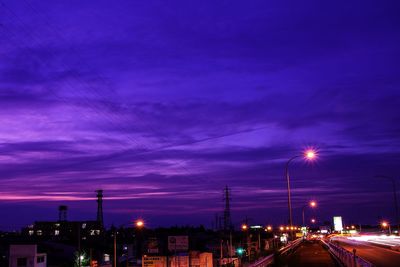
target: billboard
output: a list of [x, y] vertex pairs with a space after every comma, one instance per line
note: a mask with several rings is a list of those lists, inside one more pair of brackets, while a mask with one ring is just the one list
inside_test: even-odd
[[189, 248], [189, 241], [188, 236], [168, 236], [168, 250], [176, 252], [177, 251], [187, 251]]
[[159, 252], [159, 250], [158, 239], [153, 237], [147, 240], [147, 253], [154, 254], [160, 253]]
[[190, 267], [213, 267], [213, 257], [212, 253], [204, 252], [202, 253], [198, 251], [192, 251], [189, 253]]
[[343, 230], [343, 228], [342, 217], [340, 216], [335, 216], [334, 218], [333, 216], [334, 227], [334, 231], [338, 231], [339, 232]]
[[169, 262], [169, 266], [172, 267], [189, 267], [189, 256], [172, 256], [168, 258]]
[[142, 267], [167, 267], [167, 263], [166, 258], [165, 256], [143, 256], [142, 259]]

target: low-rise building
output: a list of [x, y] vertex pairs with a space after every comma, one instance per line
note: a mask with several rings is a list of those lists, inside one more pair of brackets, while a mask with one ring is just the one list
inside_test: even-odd
[[46, 253], [38, 253], [37, 249], [37, 245], [10, 245], [9, 258], [9, 267], [47, 267], [47, 257]]

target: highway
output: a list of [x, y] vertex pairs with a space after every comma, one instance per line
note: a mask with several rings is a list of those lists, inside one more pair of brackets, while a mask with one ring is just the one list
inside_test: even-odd
[[394, 251], [387, 248], [380, 247], [376, 245], [369, 243], [366, 241], [357, 240], [344, 238], [335, 238], [334, 242], [338, 244], [347, 250], [351, 252], [356, 248], [356, 254], [364, 259], [368, 261], [377, 267], [400, 267], [400, 252]]
[[362, 236], [347, 237], [347, 239], [357, 241], [357, 242], [362, 241], [375, 244], [384, 246], [389, 247], [400, 247], [400, 237], [398, 236], [375, 235], [360, 235]]
[[327, 250], [322, 247], [321, 242], [317, 241], [305, 241], [291, 254], [285, 257], [280, 259], [282, 261], [278, 263], [278, 266], [301, 267], [318, 267], [322, 266], [327, 267], [333, 267], [337, 266], [335, 262], [332, 258]]

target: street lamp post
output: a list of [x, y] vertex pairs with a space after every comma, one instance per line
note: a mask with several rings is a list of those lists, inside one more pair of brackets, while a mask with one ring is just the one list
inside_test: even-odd
[[393, 195], [395, 211], [395, 217], [397, 228], [397, 234], [400, 235], [400, 223], [399, 216], [398, 205], [397, 196], [396, 181], [393, 177], [381, 175], [376, 176], [374, 177], [381, 178], [385, 178], [391, 180], [392, 184], [393, 191]]
[[[289, 165], [294, 159], [295, 159], [301, 156], [302, 155], [297, 155], [295, 156], [294, 156], [287, 161], [285, 168], [285, 175], [287, 183], [288, 201], [289, 219], [290, 229], [294, 228], [293, 227], [292, 212], [291, 199], [290, 182], [289, 169], [288, 171]], [[315, 158], [316, 154], [313, 150], [308, 150], [304, 153], [304, 157], [307, 159], [311, 160]], [[290, 237], [292, 237], [293, 233], [291, 229], [290, 232]]]
[[316, 207], [316, 202], [314, 201], [312, 201], [307, 204], [309, 205], [304, 205], [302, 209], [302, 218], [303, 226], [307, 226], [305, 224], [305, 208], [309, 206], [313, 208], [314, 207]]
[[[117, 230], [115, 227], [114, 234], [114, 241], [113, 239], [114, 246], [113, 251], [114, 255], [113, 264], [114, 262], [113, 267], [116, 267], [117, 257]], [[143, 228], [144, 226], [144, 221], [140, 219], [134, 222], [134, 226], [139, 229]], [[121, 225], [121, 227], [132, 224], [130, 223], [125, 224]], [[128, 260], [128, 253], [127, 255], [127, 262]], [[127, 264], [128, 266], [128, 263]]]
[[391, 227], [389, 223], [387, 222], [383, 222], [382, 221], [381, 226], [384, 228], [388, 227], [389, 233], [389, 237], [391, 234]]
[[[292, 218], [292, 214], [291, 199], [290, 183], [290, 179], [288, 169], [290, 162], [299, 157], [301, 156], [297, 155], [288, 160], [285, 167], [285, 174], [287, 182], [288, 201], [289, 219], [289, 223], [291, 228], [293, 224]], [[291, 231], [290, 234], [292, 235]]]
[[249, 242], [248, 238], [249, 240], [249, 235], [248, 230], [249, 228], [247, 224], [247, 220], [246, 218], [246, 223], [242, 224], [241, 227], [241, 228], [244, 233], [244, 238], [246, 239], [244, 243], [245, 245], [246, 243], [246, 251], [245, 249], [247, 256], [248, 254], [248, 259], [250, 263], [250, 249]]
[[137, 255], [143, 256], [142, 246], [143, 242], [143, 232], [141, 229], [145, 227], [145, 224], [143, 220], [141, 219], [139, 219], [135, 221], [136, 237], [135, 242], [136, 240], [136, 246], [137, 252], [136, 250]]

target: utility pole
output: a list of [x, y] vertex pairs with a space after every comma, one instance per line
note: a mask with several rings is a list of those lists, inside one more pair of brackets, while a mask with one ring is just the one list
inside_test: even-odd
[[399, 211], [397, 197], [396, 181], [394, 177], [382, 175], [378, 175], [374, 177], [380, 178], [384, 178], [389, 179], [392, 183], [393, 195], [395, 214], [395, 218], [396, 222], [395, 223], [397, 226], [398, 233], [396, 234], [400, 235], [400, 224]]
[[116, 234], [117, 236], [117, 231], [115, 228], [114, 233], [114, 252], [113, 263], [114, 263], [113, 267], [117, 267], [116, 262], [117, 262], [116, 259], [117, 255], [116, 250], [116, 243], [117, 239]]
[[230, 191], [227, 185], [224, 190], [224, 199], [225, 203], [224, 214], [224, 231], [232, 230], [231, 229], [232, 227], [230, 209], [230, 199], [231, 201]]
[[82, 224], [78, 223], [78, 266], [81, 267], [81, 225]]

